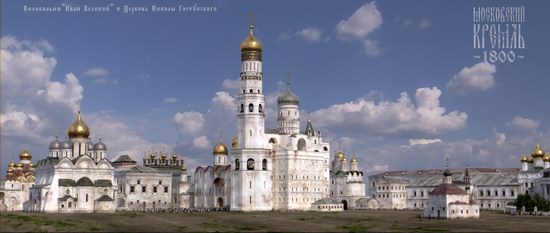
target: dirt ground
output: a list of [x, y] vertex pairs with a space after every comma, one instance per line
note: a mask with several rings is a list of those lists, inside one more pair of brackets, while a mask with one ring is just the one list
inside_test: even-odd
[[7, 232], [20, 231], [24, 232], [47, 231], [97, 232], [108, 231], [130, 232], [177, 231], [205, 231], [209, 232], [224, 231], [254, 232], [258, 231], [267, 232], [335, 232], [393, 231], [414, 232], [454, 231], [485, 232], [517, 232], [550, 231], [550, 216], [512, 216], [505, 214], [482, 212], [480, 219], [457, 220], [435, 220], [421, 219], [417, 217], [422, 211], [387, 211], [349, 211], [337, 213], [297, 212], [255, 212], [251, 213], [229, 212], [194, 213], [131, 213], [99, 214], [44, 214], [12, 212], [13, 213], [0, 213], [0, 231]]

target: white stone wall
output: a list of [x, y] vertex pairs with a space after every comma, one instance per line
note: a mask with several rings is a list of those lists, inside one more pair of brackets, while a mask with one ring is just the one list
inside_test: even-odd
[[[172, 200], [172, 175], [170, 172], [162, 173], [157, 173], [127, 172], [115, 172], [115, 179], [122, 190], [120, 190], [119, 198], [123, 198], [123, 201], [118, 200], [116, 208], [135, 210], [159, 208], [167, 208], [174, 207]], [[145, 192], [143, 192], [143, 188], [145, 188]]]

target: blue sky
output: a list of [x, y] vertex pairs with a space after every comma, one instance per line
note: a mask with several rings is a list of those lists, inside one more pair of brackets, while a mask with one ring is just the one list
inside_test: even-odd
[[[311, 112], [314, 127], [320, 128], [334, 150], [340, 140], [348, 155], [354, 148], [365, 171], [374, 172], [391, 169], [430, 168], [443, 166], [448, 156], [452, 166], [519, 167], [519, 153], [528, 153], [537, 142], [550, 151], [548, 94], [550, 66], [550, 33], [546, 11], [550, 3], [541, 1], [204, 1], [197, 2], [187, 1], [2, 1], [1, 21], [2, 50], [1, 171], [5, 171], [6, 164], [26, 145], [30, 148], [35, 160], [46, 157], [48, 144], [56, 135], [63, 138], [78, 109], [82, 110], [86, 122], [93, 127], [92, 137], [95, 142], [101, 135], [109, 150], [110, 159], [126, 153], [139, 160], [153, 146], [176, 151], [186, 157], [190, 167], [211, 163], [211, 148], [217, 142], [221, 128], [223, 140], [228, 144], [235, 133], [236, 118], [232, 101], [240, 66], [239, 42], [247, 35], [250, 11], [254, 13], [255, 34], [262, 40], [264, 47], [264, 85], [268, 107], [267, 126], [274, 126], [274, 117], [268, 112], [276, 109], [275, 99], [290, 71], [293, 91], [299, 95], [304, 116]], [[483, 63], [473, 56], [482, 53], [472, 47], [472, 8], [483, 6], [516, 6], [525, 5], [526, 21], [521, 24], [527, 48], [514, 50], [525, 57], [512, 63]], [[126, 14], [111, 9], [109, 13], [73, 12], [23, 12], [23, 6], [58, 6], [62, 4], [103, 6], [112, 3], [116, 6], [184, 5], [215, 6], [216, 12], [153, 12]]]

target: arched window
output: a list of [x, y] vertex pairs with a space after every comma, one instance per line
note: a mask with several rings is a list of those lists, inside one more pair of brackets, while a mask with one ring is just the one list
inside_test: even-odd
[[267, 160], [265, 159], [263, 159], [262, 164], [262, 170], [267, 170]]
[[271, 143], [276, 144], [277, 142], [278, 141], [274, 138], [270, 138], [268, 142], [269, 143]]
[[251, 89], [250, 88], [249, 93], [253, 93], [253, 89]]
[[240, 112], [243, 113], [244, 111], [244, 104], [241, 104]]
[[254, 159], [251, 158], [247, 160], [247, 170], [254, 170]]
[[242, 91], [244, 95], [246, 93], [244, 89]]
[[328, 151], [328, 149], [326, 146], [324, 147], [323, 148], [324, 151]]
[[260, 94], [260, 90], [259, 89], [257, 90], [258, 94]]
[[251, 102], [249, 105], [249, 112], [253, 112], [254, 108], [254, 106]]
[[261, 104], [259, 104], [259, 112], [262, 113], [263, 112], [263, 108]]
[[299, 151], [305, 151], [306, 149], [306, 141], [302, 138], [298, 140], [298, 142], [297, 146]]
[[235, 159], [235, 170], [240, 170], [240, 163], [239, 159]]

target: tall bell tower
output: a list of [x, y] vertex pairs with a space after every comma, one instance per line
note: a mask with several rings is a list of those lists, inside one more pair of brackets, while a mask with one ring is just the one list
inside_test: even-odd
[[241, 58], [241, 67], [240, 78], [241, 86], [237, 96], [238, 122], [237, 144], [231, 152], [231, 167], [233, 171], [232, 181], [232, 186], [234, 190], [231, 195], [231, 210], [250, 211], [267, 211], [272, 210], [272, 169], [270, 151], [266, 149], [265, 126], [265, 99], [262, 88], [262, 44], [254, 35], [252, 16], [248, 35], [240, 44]]

